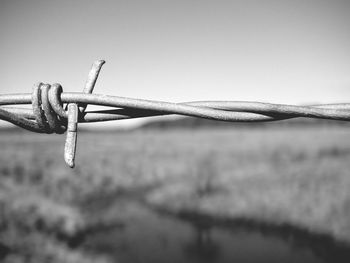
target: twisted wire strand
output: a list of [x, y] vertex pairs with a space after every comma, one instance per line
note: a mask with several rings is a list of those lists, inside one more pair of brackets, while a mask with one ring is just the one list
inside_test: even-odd
[[[93, 64], [88, 76], [83, 92], [79, 93], [64, 93], [60, 84], [52, 84], [36, 83], [31, 94], [8, 94], [0, 95], [0, 119], [4, 120], [31, 131], [41, 133], [63, 133], [67, 130], [67, 136], [65, 150], [65, 160], [70, 167], [74, 167], [77, 132], [77, 124], [87, 122], [98, 122], [174, 114], [229, 122], [259, 122], [274, 121], [300, 117], [350, 121], [350, 103], [328, 104], [303, 106], [241, 101], [194, 101], [179, 103], [138, 99], [98, 94], [92, 94], [97, 78], [104, 63], [101, 59]], [[92, 111], [86, 111], [87, 105], [94, 105], [110, 107], [115, 109]], [[17, 107], [23, 104], [32, 104], [32, 109]]]
[[[116, 107], [117, 109], [110, 110], [90, 111], [86, 112], [79, 117], [79, 122], [96, 122], [145, 117], [174, 114], [195, 117], [224, 121], [235, 122], [255, 122], [279, 120], [300, 117], [315, 118], [350, 121], [350, 103], [330, 104], [306, 106], [301, 106], [255, 102], [235, 101], [197, 101], [178, 103], [137, 99], [97, 94], [75, 93], [62, 93], [60, 96], [62, 103], [88, 104], [101, 106]], [[30, 94], [9, 94], [7, 95], [0, 95], [0, 105], [27, 104], [31, 103], [32, 98]], [[27, 109], [15, 107], [1, 107], [0, 118], [3, 118], [3, 110], [23, 118], [34, 119], [36, 114]], [[66, 118], [67, 114], [59, 106], [57, 99], [49, 99], [54, 111], [61, 117]], [[16, 117], [12, 123], [16, 124]]]

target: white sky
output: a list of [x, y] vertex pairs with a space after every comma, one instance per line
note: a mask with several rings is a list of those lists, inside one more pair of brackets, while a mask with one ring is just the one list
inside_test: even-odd
[[62, 84], [65, 91], [81, 91], [92, 62], [97, 59], [107, 60], [94, 92], [113, 95], [175, 102], [197, 100], [251, 100], [290, 104], [346, 102], [350, 102], [350, 1], [275, 0], [243, 1], [164, 0], [154, 1], [96, 1], [0, 0], [0, 56], [1, 60], [0, 75], [0, 93], [31, 92], [32, 85], [39, 81], [51, 83], [58, 82]]

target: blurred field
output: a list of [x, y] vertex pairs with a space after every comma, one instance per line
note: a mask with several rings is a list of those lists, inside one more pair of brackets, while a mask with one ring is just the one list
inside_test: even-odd
[[139, 130], [128, 132], [104, 133], [83, 133], [79, 135], [77, 166], [72, 170], [66, 167], [63, 161], [63, 137], [55, 135], [38, 135], [29, 133], [2, 133], [0, 139], [1, 150], [0, 159], [0, 232], [0, 254], [9, 262], [108, 262], [108, 258], [93, 256], [74, 248], [68, 241], [78, 233], [97, 226], [113, 224], [107, 213], [109, 204], [118, 197], [137, 193], [152, 206], [161, 207], [174, 213], [186, 211], [223, 218], [249, 218], [274, 224], [287, 223], [319, 233], [328, 234], [339, 240], [350, 242], [350, 130], [346, 127], [330, 127], [286, 128], [228, 128], [188, 130]]

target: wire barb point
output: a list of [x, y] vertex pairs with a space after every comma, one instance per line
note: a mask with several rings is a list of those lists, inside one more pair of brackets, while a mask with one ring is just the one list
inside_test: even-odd
[[71, 104], [68, 104], [68, 119], [67, 130], [65, 146], [64, 153], [64, 158], [66, 163], [69, 167], [74, 168], [75, 164], [76, 147], [77, 141], [77, 136], [78, 114], [78, 108], [77, 104], [73, 103], [69, 103]]

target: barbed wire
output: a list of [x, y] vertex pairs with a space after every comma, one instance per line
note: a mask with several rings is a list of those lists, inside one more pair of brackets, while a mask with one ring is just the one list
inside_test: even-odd
[[[350, 121], [350, 103], [329, 104], [302, 106], [240, 101], [196, 101], [177, 103], [129, 98], [98, 94], [92, 94], [98, 76], [105, 61], [99, 60], [94, 62], [88, 76], [83, 93], [64, 93], [60, 84], [51, 84], [37, 83], [34, 87], [31, 94], [8, 94], [0, 95], [0, 118], [22, 128], [39, 133], [54, 133], [61, 134], [67, 131], [64, 155], [65, 161], [70, 167], [74, 168], [77, 138], [77, 123], [98, 122], [176, 114], [186, 116], [229, 122], [259, 122], [274, 121], [300, 117]], [[86, 111], [87, 105], [94, 105], [115, 107], [111, 110]], [[23, 108], [8, 105], [19, 105], [21, 104], [32, 104], [32, 109]]]

